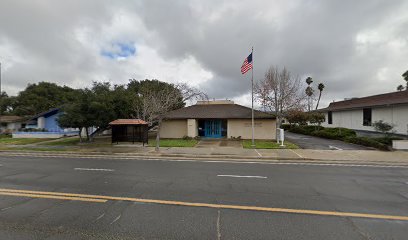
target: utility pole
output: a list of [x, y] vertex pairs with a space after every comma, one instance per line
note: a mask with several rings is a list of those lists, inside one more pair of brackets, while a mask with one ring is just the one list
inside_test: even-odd
[[1, 74], [2, 75], [1, 69], [2, 65], [1, 67], [1, 61], [0, 64], [0, 134], [1, 132], [1, 128], [2, 124], [1, 122], [2, 106], [3, 100], [2, 89], [1, 84], [2, 82], [1, 79], [2, 81], [1, 76], [2, 78]]

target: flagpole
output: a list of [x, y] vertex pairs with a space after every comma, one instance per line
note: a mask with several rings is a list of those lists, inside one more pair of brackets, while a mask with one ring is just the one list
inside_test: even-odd
[[251, 74], [252, 72], [251, 81], [251, 89], [252, 107], [252, 147], [255, 147], [254, 134], [254, 93], [253, 76], [254, 61], [253, 50], [253, 46], [252, 48], [252, 53], [251, 51], [252, 59], [252, 69]]

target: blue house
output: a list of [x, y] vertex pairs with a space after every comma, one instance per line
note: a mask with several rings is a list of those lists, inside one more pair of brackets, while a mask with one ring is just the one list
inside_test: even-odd
[[65, 130], [64, 129], [60, 127], [57, 121], [58, 117], [62, 113], [59, 108], [54, 108], [44, 112], [43, 112], [34, 116], [27, 122], [26, 127], [26, 128], [37, 129], [43, 129], [48, 132], [62, 132]]
[[62, 113], [60, 108], [54, 108], [36, 115], [31, 118], [26, 124], [25, 129], [22, 131], [13, 133], [13, 137], [20, 138], [60, 138], [58, 137], [77, 135], [79, 131], [76, 129], [72, 129], [68, 128], [68, 129], [60, 127], [57, 120]]

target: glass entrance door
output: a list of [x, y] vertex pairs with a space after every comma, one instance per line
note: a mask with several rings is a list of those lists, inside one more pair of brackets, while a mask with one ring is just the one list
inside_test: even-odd
[[221, 130], [221, 120], [206, 120], [205, 123], [205, 137], [214, 138], [220, 138], [222, 137]]

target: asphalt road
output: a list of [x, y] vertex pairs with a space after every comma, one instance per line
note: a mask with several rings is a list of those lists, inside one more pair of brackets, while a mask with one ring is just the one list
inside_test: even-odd
[[[390, 220], [390, 216], [408, 216], [408, 168], [332, 166], [318, 166], [305, 164], [291, 165], [267, 164], [138, 160], [84, 159], [75, 158], [10, 157], [0, 156], [0, 239], [315, 239], [408, 239], [408, 220]], [[99, 197], [72, 199], [49, 199], [53, 197], [68, 198], [68, 193], [87, 194], [105, 196], [108, 200]], [[372, 218], [335, 215], [343, 212], [380, 215]], [[40, 193], [27, 197], [22, 190], [58, 192], [62, 194]], [[328, 215], [311, 214], [301, 210], [314, 210]], [[257, 211], [244, 209], [248, 206], [265, 208]], [[198, 203], [215, 204], [202, 207]], [[128, 197], [133, 199], [119, 199], [114, 197]], [[20, 191], [13, 194], [10, 189]]]
[[289, 131], [285, 131], [285, 138], [289, 141], [294, 143], [300, 147], [304, 149], [328, 150], [368, 150], [373, 149], [367, 147], [354, 144], [352, 144], [337, 140], [326, 139], [313, 136], [306, 135], [288, 132]]

